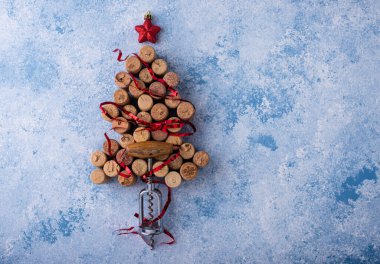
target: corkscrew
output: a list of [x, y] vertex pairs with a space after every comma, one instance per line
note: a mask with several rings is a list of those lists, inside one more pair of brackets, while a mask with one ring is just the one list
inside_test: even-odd
[[[149, 245], [151, 249], [154, 249], [154, 237], [164, 232], [163, 222], [163, 218], [157, 218], [162, 212], [162, 195], [159, 189], [155, 188], [155, 185], [153, 181], [153, 176], [151, 173], [147, 178], [147, 184], [145, 188], [139, 192], [139, 231], [142, 236], [149, 237]], [[126, 148], [129, 156], [140, 158], [148, 158], [148, 172], [152, 171], [152, 158], [162, 155], [173, 153], [173, 145], [165, 142], [149, 141], [130, 144]], [[159, 219], [156, 221], [151, 221], [155, 219]]]
[[[156, 189], [154, 184], [152, 181], [152, 176], [149, 176], [147, 180], [147, 184], [146, 188], [141, 191], [139, 195], [139, 221], [140, 231], [142, 235], [146, 236], [150, 236], [149, 245], [153, 250], [154, 246], [154, 236], [163, 233], [163, 220], [162, 218], [152, 223], [150, 223], [154, 218], [161, 214], [162, 208], [162, 195], [159, 189]], [[148, 171], [152, 170], [152, 158], [148, 158]], [[147, 210], [148, 216], [146, 216], [144, 202], [147, 198]], [[156, 206], [156, 209], [153, 207]]]

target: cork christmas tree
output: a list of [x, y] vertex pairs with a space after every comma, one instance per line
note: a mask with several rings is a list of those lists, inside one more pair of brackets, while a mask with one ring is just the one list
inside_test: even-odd
[[[130, 54], [123, 60], [121, 50], [114, 50], [119, 53], [118, 60], [124, 63], [125, 68], [114, 75], [115, 89], [111, 100], [100, 104], [101, 115], [104, 120], [110, 123], [113, 131], [120, 135], [117, 139], [112, 139], [105, 133], [105, 140], [101, 150], [94, 151], [91, 157], [91, 163], [96, 167], [89, 177], [95, 185], [110, 182], [113, 177], [120, 186], [129, 188], [139, 181], [146, 183], [146, 187], [139, 194], [139, 213], [134, 215], [140, 219], [138, 227], [131, 227], [119, 230], [119, 234], [140, 234], [148, 245], [153, 249], [154, 245], [154, 237], [163, 233], [172, 239], [168, 244], [174, 243], [174, 237], [163, 227], [163, 218], [170, 203], [172, 188], [177, 188], [185, 182], [196, 180], [199, 169], [207, 165], [209, 157], [206, 151], [197, 149], [187, 140], [196, 130], [194, 125], [191, 121], [196, 112], [194, 105], [180, 96], [180, 76], [169, 68], [169, 63], [159, 57], [158, 52], [150, 45], [143, 45], [137, 53]], [[149, 41], [155, 43], [159, 28], [151, 23], [152, 16], [147, 12], [144, 24], [135, 28], [139, 33], [139, 42]], [[167, 196], [164, 203], [158, 186], [165, 186], [167, 190]]]

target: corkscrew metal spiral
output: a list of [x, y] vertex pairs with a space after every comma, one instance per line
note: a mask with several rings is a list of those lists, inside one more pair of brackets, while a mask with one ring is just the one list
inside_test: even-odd
[[[154, 200], [153, 196], [151, 192], [149, 192], [148, 195], [148, 209], [149, 219], [150, 221], [153, 220], [154, 216], [154, 210], [153, 206], [154, 206], [153, 200]], [[151, 235], [149, 244], [152, 251], [154, 248], [154, 235]], [[150, 171], [152, 167], [152, 160], [150, 157], [148, 160], [148, 171]], [[152, 176], [151, 174], [148, 178], [148, 183], [149, 185], [153, 184], [152, 181]]]
[[[154, 242], [155, 244], [154, 236], [163, 233], [163, 223], [162, 218], [157, 221], [153, 223], [151, 222], [155, 217], [155, 212], [158, 216], [161, 212], [162, 196], [160, 190], [156, 189], [152, 180], [152, 174], [147, 179], [147, 187], [140, 192], [139, 214], [140, 230], [141, 235], [150, 237], [148, 244], [152, 250], [154, 247]], [[152, 167], [152, 158], [148, 158], [148, 171], [151, 171]], [[144, 202], [145, 199], [147, 199], [147, 217], [145, 217], [145, 213]]]

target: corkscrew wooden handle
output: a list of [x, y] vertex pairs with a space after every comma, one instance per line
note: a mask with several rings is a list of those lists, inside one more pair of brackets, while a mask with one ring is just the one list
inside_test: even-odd
[[171, 154], [173, 151], [173, 145], [169, 143], [164, 142], [152, 141], [146, 141], [144, 142], [133, 143], [128, 145], [127, 145], [126, 149], [127, 151], [127, 155], [138, 158], [144, 158], [142, 159], [156, 157], [162, 155]]

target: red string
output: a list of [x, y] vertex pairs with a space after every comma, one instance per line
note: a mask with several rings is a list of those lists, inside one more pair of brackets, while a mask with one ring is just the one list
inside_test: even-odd
[[111, 147], [111, 141], [107, 134], [108, 133], [104, 133], [104, 135], [106, 139], [108, 146], [108, 153], [111, 157], [112, 156], [111, 153], [112, 155], [111, 150], [112, 150]]
[[122, 59], [122, 51], [120, 49], [116, 49], [112, 52], [119, 52], [117, 60], [120, 61], [118, 62], [124, 61], [129, 57], [127, 56], [126, 58]]
[[[120, 235], [130, 235], [128, 234], [140, 235], [140, 236], [146, 244], [148, 244], [140, 233], [134, 230], [137, 227], [132, 226], [132, 227], [115, 230], [120, 232], [117, 234]], [[175, 239], [168, 229], [164, 228], [164, 234], [168, 236], [171, 240], [172, 241], [164, 242], [159, 243], [162, 244], [171, 245], [175, 243]], [[137, 213], [136, 213], [133, 215], [137, 218], [139, 218], [139, 214]], [[146, 223], [147, 219], [145, 218], [143, 218], [143, 222]]]

